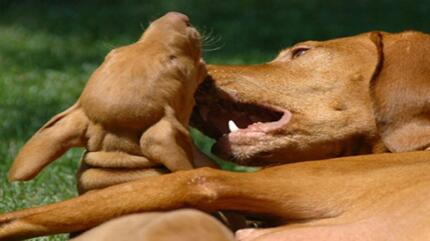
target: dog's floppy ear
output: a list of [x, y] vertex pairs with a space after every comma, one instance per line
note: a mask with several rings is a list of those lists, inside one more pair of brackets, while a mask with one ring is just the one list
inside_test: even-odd
[[390, 152], [403, 152], [428, 149], [430, 146], [430, 57], [430, 36], [416, 32], [405, 32], [399, 34], [377, 33], [370, 33], [371, 39], [377, 46], [380, 60], [379, 65], [371, 81], [370, 88], [370, 92], [373, 102], [378, 129], [383, 142]]
[[10, 181], [21, 180], [27, 180], [32, 178], [39, 173], [41, 169], [65, 153], [69, 149], [72, 147], [82, 146], [86, 143], [85, 134], [89, 121], [82, 109], [79, 107], [79, 103], [77, 103], [65, 111], [55, 116], [50, 120], [39, 130], [38, 130], [24, 146], [19, 153], [14, 161], [9, 173], [8, 177]]

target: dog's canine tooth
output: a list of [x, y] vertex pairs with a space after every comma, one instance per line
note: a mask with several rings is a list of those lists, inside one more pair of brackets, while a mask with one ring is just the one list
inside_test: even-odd
[[239, 129], [236, 124], [233, 120], [229, 120], [228, 123], [228, 125], [230, 132], [235, 132], [235, 131], [239, 130]]

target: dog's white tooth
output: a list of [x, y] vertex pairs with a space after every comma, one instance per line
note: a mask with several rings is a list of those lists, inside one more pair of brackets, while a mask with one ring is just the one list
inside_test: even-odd
[[239, 129], [233, 120], [229, 120], [228, 122], [228, 126], [231, 133], [232, 132], [239, 130]]

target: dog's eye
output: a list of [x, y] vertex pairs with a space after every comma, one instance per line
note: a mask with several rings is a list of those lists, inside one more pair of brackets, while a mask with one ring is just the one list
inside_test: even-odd
[[178, 57], [176, 56], [172, 54], [173, 55], [169, 55], [168, 57], [169, 61], [170, 59], [171, 61], [176, 59]]
[[291, 52], [291, 58], [294, 59], [299, 57], [305, 54], [305, 53], [310, 49], [306, 47], [298, 47], [300, 48], [293, 49]]

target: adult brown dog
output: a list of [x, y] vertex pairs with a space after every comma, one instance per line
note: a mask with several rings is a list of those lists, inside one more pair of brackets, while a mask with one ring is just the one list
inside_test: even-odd
[[[430, 147], [430, 61], [426, 56], [430, 51], [430, 36], [412, 31], [396, 34], [373, 32], [356, 36], [323, 42], [304, 42], [285, 50], [272, 62], [254, 66], [209, 66], [208, 70], [214, 82], [209, 81], [197, 92], [198, 108], [193, 122], [205, 132], [219, 138], [214, 150], [222, 156], [243, 164], [267, 164], [304, 161], [265, 169], [254, 173], [233, 173], [206, 168], [169, 174], [114, 186], [59, 203], [2, 215], [0, 237], [24, 237], [85, 229], [124, 214], [147, 211], [194, 207], [205, 211], [232, 210], [264, 217], [284, 226], [271, 229], [244, 231], [238, 233], [238, 239], [249, 240], [430, 240], [430, 187], [430, 153], [425, 151]], [[237, 124], [230, 124], [230, 133], [227, 126], [231, 119]]]

